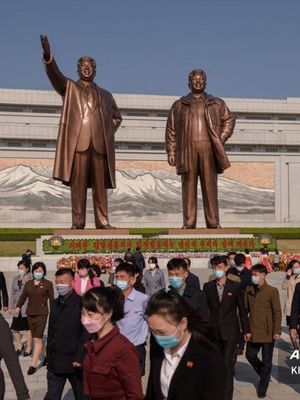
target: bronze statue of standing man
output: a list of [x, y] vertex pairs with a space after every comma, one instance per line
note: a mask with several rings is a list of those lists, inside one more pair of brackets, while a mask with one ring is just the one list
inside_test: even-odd
[[115, 177], [115, 152], [114, 135], [122, 120], [121, 115], [111, 93], [98, 86], [93, 82], [96, 74], [96, 61], [89, 57], [81, 57], [77, 63], [77, 70], [80, 80], [74, 81], [65, 77], [60, 71], [53, 57], [47, 36], [41, 35], [41, 42], [43, 50], [43, 59], [48, 77], [54, 88], [63, 97], [63, 104], [57, 141], [53, 175], [54, 179], [59, 180], [71, 187], [72, 219], [72, 229], [84, 229], [86, 220], [86, 209], [87, 187], [92, 188], [95, 223], [97, 229], [111, 229], [108, 217], [106, 188], [116, 188]]
[[183, 217], [183, 229], [196, 229], [197, 215], [197, 194], [198, 176], [200, 179], [206, 226], [213, 229], [220, 228], [219, 216], [218, 199], [217, 174], [221, 173], [231, 165], [224, 149], [224, 145], [234, 131], [235, 120], [224, 101], [205, 92], [206, 84], [206, 75], [204, 71], [197, 69], [189, 73], [189, 87], [191, 92], [174, 103], [169, 113], [166, 130], [166, 145], [168, 157], [168, 163], [172, 166], [176, 166], [177, 174], [181, 175], [182, 185]]

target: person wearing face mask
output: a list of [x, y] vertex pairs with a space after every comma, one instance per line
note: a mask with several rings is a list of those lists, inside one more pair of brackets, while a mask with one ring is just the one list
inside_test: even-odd
[[231, 269], [232, 268], [235, 267], [235, 256], [238, 254], [234, 251], [229, 251], [231, 252], [228, 252], [227, 256], [229, 265]]
[[145, 400], [164, 400], [168, 399], [177, 400], [187, 399], [192, 400], [224, 400], [225, 374], [225, 368], [219, 348], [207, 335], [203, 335], [201, 326], [202, 322], [200, 318], [190, 306], [184, 301], [183, 297], [173, 292], [160, 291], [153, 295], [149, 301], [146, 312], [150, 329], [158, 345], [155, 354], [151, 357], [150, 370]]
[[163, 271], [159, 269], [158, 262], [156, 257], [151, 257], [148, 259], [148, 263], [149, 269], [144, 272], [144, 278], [143, 282], [145, 287], [146, 293], [149, 297], [149, 298], [158, 291], [166, 288], [165, 280]]
[[225, 394], [222, 400], [232, 400], [233, 396], [233, 383], [234, 367], [238, 342], [242, 330], [246, 342], [250, 337], [250, 329], [247, 315], [244, 304], [244, 300], [242, 290], [239, 282], [235, 282], [227, 277], [226, 274], [228, 267], [224, 261], [224, 257], [220, 256], [215, 256], [211, 261], [215, 279], [204, 284], [204, 292], [206, 293], [210, 310], [210, 321], [215, 330], [223, 357], [226, 369], [226, 381]]
[[240, 284], [243, 291], [244, 291], [246, 287], [252, 284], [251, 279], [251, 271], [246, 268], [245, 269], [246, 258], [244, 254], [240, 253], [239, 253], [234, 256], [234, 266], [229, 268], [227, 271], [227, 275], [231, 274], [236, 276], [240, 278]]
[[124, 262], [122, 258], [117, 258], [112, 261], [112, 264], [109, 270], [109, 275], [108, 282], [111, 286], [112, 285], [114, 284], [114, 280], [115, 272], [117, 267], [120, 263]]
[[81, 296], [87, 291], [94, 287], [102, 286], [99, 278], [93, 273], [89, 260], [85, 258], [83, 258], [78, 261], [77, 266], [77, 273], [75, 277], [74, 285], [74, 289], [77, 294]]
[[90, 338], [84, 329], [81, 323], [82, 298], [73, 290], [74, 278], [74, 273], [72, 269], [68, 268], [61, 268], [56, 271], [55, 276], [55, 285], [58, 293], [58, 297], [50, 303], [50, 308], [47, 343], [47, 383], [48, 387], [44, 400], [61, 400], [65, 384], [67, 380], [70, 382], [75, 399], [79, 400], [83, 399], [83, 388], [82, 367], [84, 356], [84, 342]]
[[[229, 268], [227, 272], [227, 276], [230, 274], [239, 277], [240, 281], [240, 285], [243, 292], [244, 293], [246, 287], [251, 285], [252, 284], [251, 275], [252, 277], [251, 271], [246, 268], [245, 265], [246, 261], [246, 257], [244, 254], [240, 253], [235, 255], [234, 260], [234, 267]], [[241, 333], [238, 345], [237, 354], [238, 355], [242, 355], [244, 351], [245, 343], [244, 337], [243, 333]]]
[[187, 263], [184, 258], [173, 258], [167, 263], [168, 277], [170, 286], [170, 290], [179, 294], [186, 301], [188, 305], [198, 313], [202, 320], [207, 322], [209, 318], [209, 310], [206, 295], [202, 290], [194, 288], [187, 279], [188, 275], [189, 275]]
[[125, 337], [120, 332], [116, 324], [124, 317], [124, 297], [121, 290], [114, 286], [111, 287], [99, 287], [89, 290], [83, 297], [82, 323], [88, 332], [95, 335], [95, 340], [86, 342], [86, 351], [83, 365], [84, 393], [91, 400], [103, 399], [126, 400], [142, 400], [143, 396], [138, 356], [134, 345]]
[[46, 265], [42, 262], [36, 262], [32, 268], [33, 279], [26, 282], [22, 293], [19, 299], [14, 314], [19, 315], [22, 307], [28, 298], [28, 304], [26, 312], [30, 329], [34, 344], [34, 350], [32, 358], [32, 364], [29, 368], [27, 374], [30, 375], [34, 374], [37, 370], [40, 352], [44, 355], [43, 367], [46, 365], [45, 356], [46, 358], [46, 350], [43, 342], [43, 338], [48, 316], [48, 301], [52, 301], [54, 299], [53, 284], [49, 280], [45, 279], [46, 273]]
[[145, 373], [146, 347], [146, 342], [148, 334], [148, 326], [145, 314], [146, 307], [148, 299], [147, 295], [136, 290], [134, 287], [136, 280], [136, 267], [132, 264], [123, 262], [116, 267], [115, 284], [123, 293], [125, 298], [124, 309], [124, 317], [116, 322], [121, 333], [135, 346], [139, 356], [140, 371], [142, 377]]
[[[259, 383], [257, 389], [257, 394], [258, 398], [265, 398], [269, 384], [272, 366], [272, 359], [274, 346], [274, 342], [280, 340], [281, 330], [281, 322], [282, 316], [281, 307], [278, 289], [269, 285], [266, 281], [266, 277], [268, 272], [267, 267], [261, 264], [256, 264], [251, 268], [252, 276], [252, 285], [246, 288], [245, 293], [246, 310], [247, 310], [249, 317], [251, 336], [250, 340], [247, 342], [246, 355], [247, 360], [259, 376]], [[262, 359], [257, 358], [260, 350], [262, 350]]]
[[[286, 317], [286, 322], [287, 326], [291, 326], [291, 311], [293, 298], [295, 291], [296, 286], [300, 281], [300, 263], [298, 259], [294, 259], [289, 262], [287, 269], [286, 275], [282, 285], [282, 288], [287, 291], [287, 295], [284, 310]], [[299, 326], [300, 322], [299, 315], [298, 320], [296, 324], [296, 329], [300, 332]], [[292, 345], [296, 343], [291, 336]]]
[[[16, 343], [16, 352], [19, 356], [23, 353], [23, 357], [27, 357], [31, 355], [32, 347], [32, 338], [28, 323], [28, 319], [26, 314], [26, 310], [28, 303], [28, 299], [22, 307], [20, 312], [18, 316], [13, 316], [13, 320], [12, 322], [11, 329], [14, 335]], [[18, 270], [17, 271], [17, 275], [13, 278], [11, 288], [11, 292], [9, 304], [9, 309], [12, 314], [23, 291], [25, 283], [29, 280], [32, 279], [32, 275], [30, 271], [30, 265], [26, 265], [22, 260], [17, 263]], [[22, 331], [26, 331], [26, 350], [22, 342]]]

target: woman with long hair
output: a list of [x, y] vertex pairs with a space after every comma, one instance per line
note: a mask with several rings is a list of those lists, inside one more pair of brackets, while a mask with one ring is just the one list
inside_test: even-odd
[[204, 334], [203, 324], [197, 314], [190, 308], [182, 297], [175, 293], [160, 291], [153, 295], [149, 301], [146, 312], [150, 329], [158, 345], [152, 353], [150, 368], [150, 372], [145, 400], [162, 400], [169, 399], [180, 400], [184, 399], [195, 400], [219, 400], [224, 399], [224, 392], [226, 375], [224, 365], [220, 351], [217, 345]]

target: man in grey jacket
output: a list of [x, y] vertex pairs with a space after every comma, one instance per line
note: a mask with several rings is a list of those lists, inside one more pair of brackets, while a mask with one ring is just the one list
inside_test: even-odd
[[[3, 358], [14, 386], [16, 392], [17, 400], [30, 400], [29, 392], [24, 380], [23, 374], [19, 363], [19, 359], [16, 353], [14, 348], [12, 335], [8, 324], [0, 313], [0, 338], [1, 336], [0, 345], [0, 362]], [[3, 371], [0, 366], [0, 400], [4, 400], [5, 390], [5, 383]]]

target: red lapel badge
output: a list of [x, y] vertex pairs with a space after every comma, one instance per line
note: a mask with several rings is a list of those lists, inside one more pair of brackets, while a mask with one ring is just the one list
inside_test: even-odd
[[230, 292], [227, 293], [228, 296], [232, 296], [232, 293]]
[[187, 364], [186, 364], [188, 368], [192, 368], [194, 365], [195, 364], [191, 361], [187, 361]]

